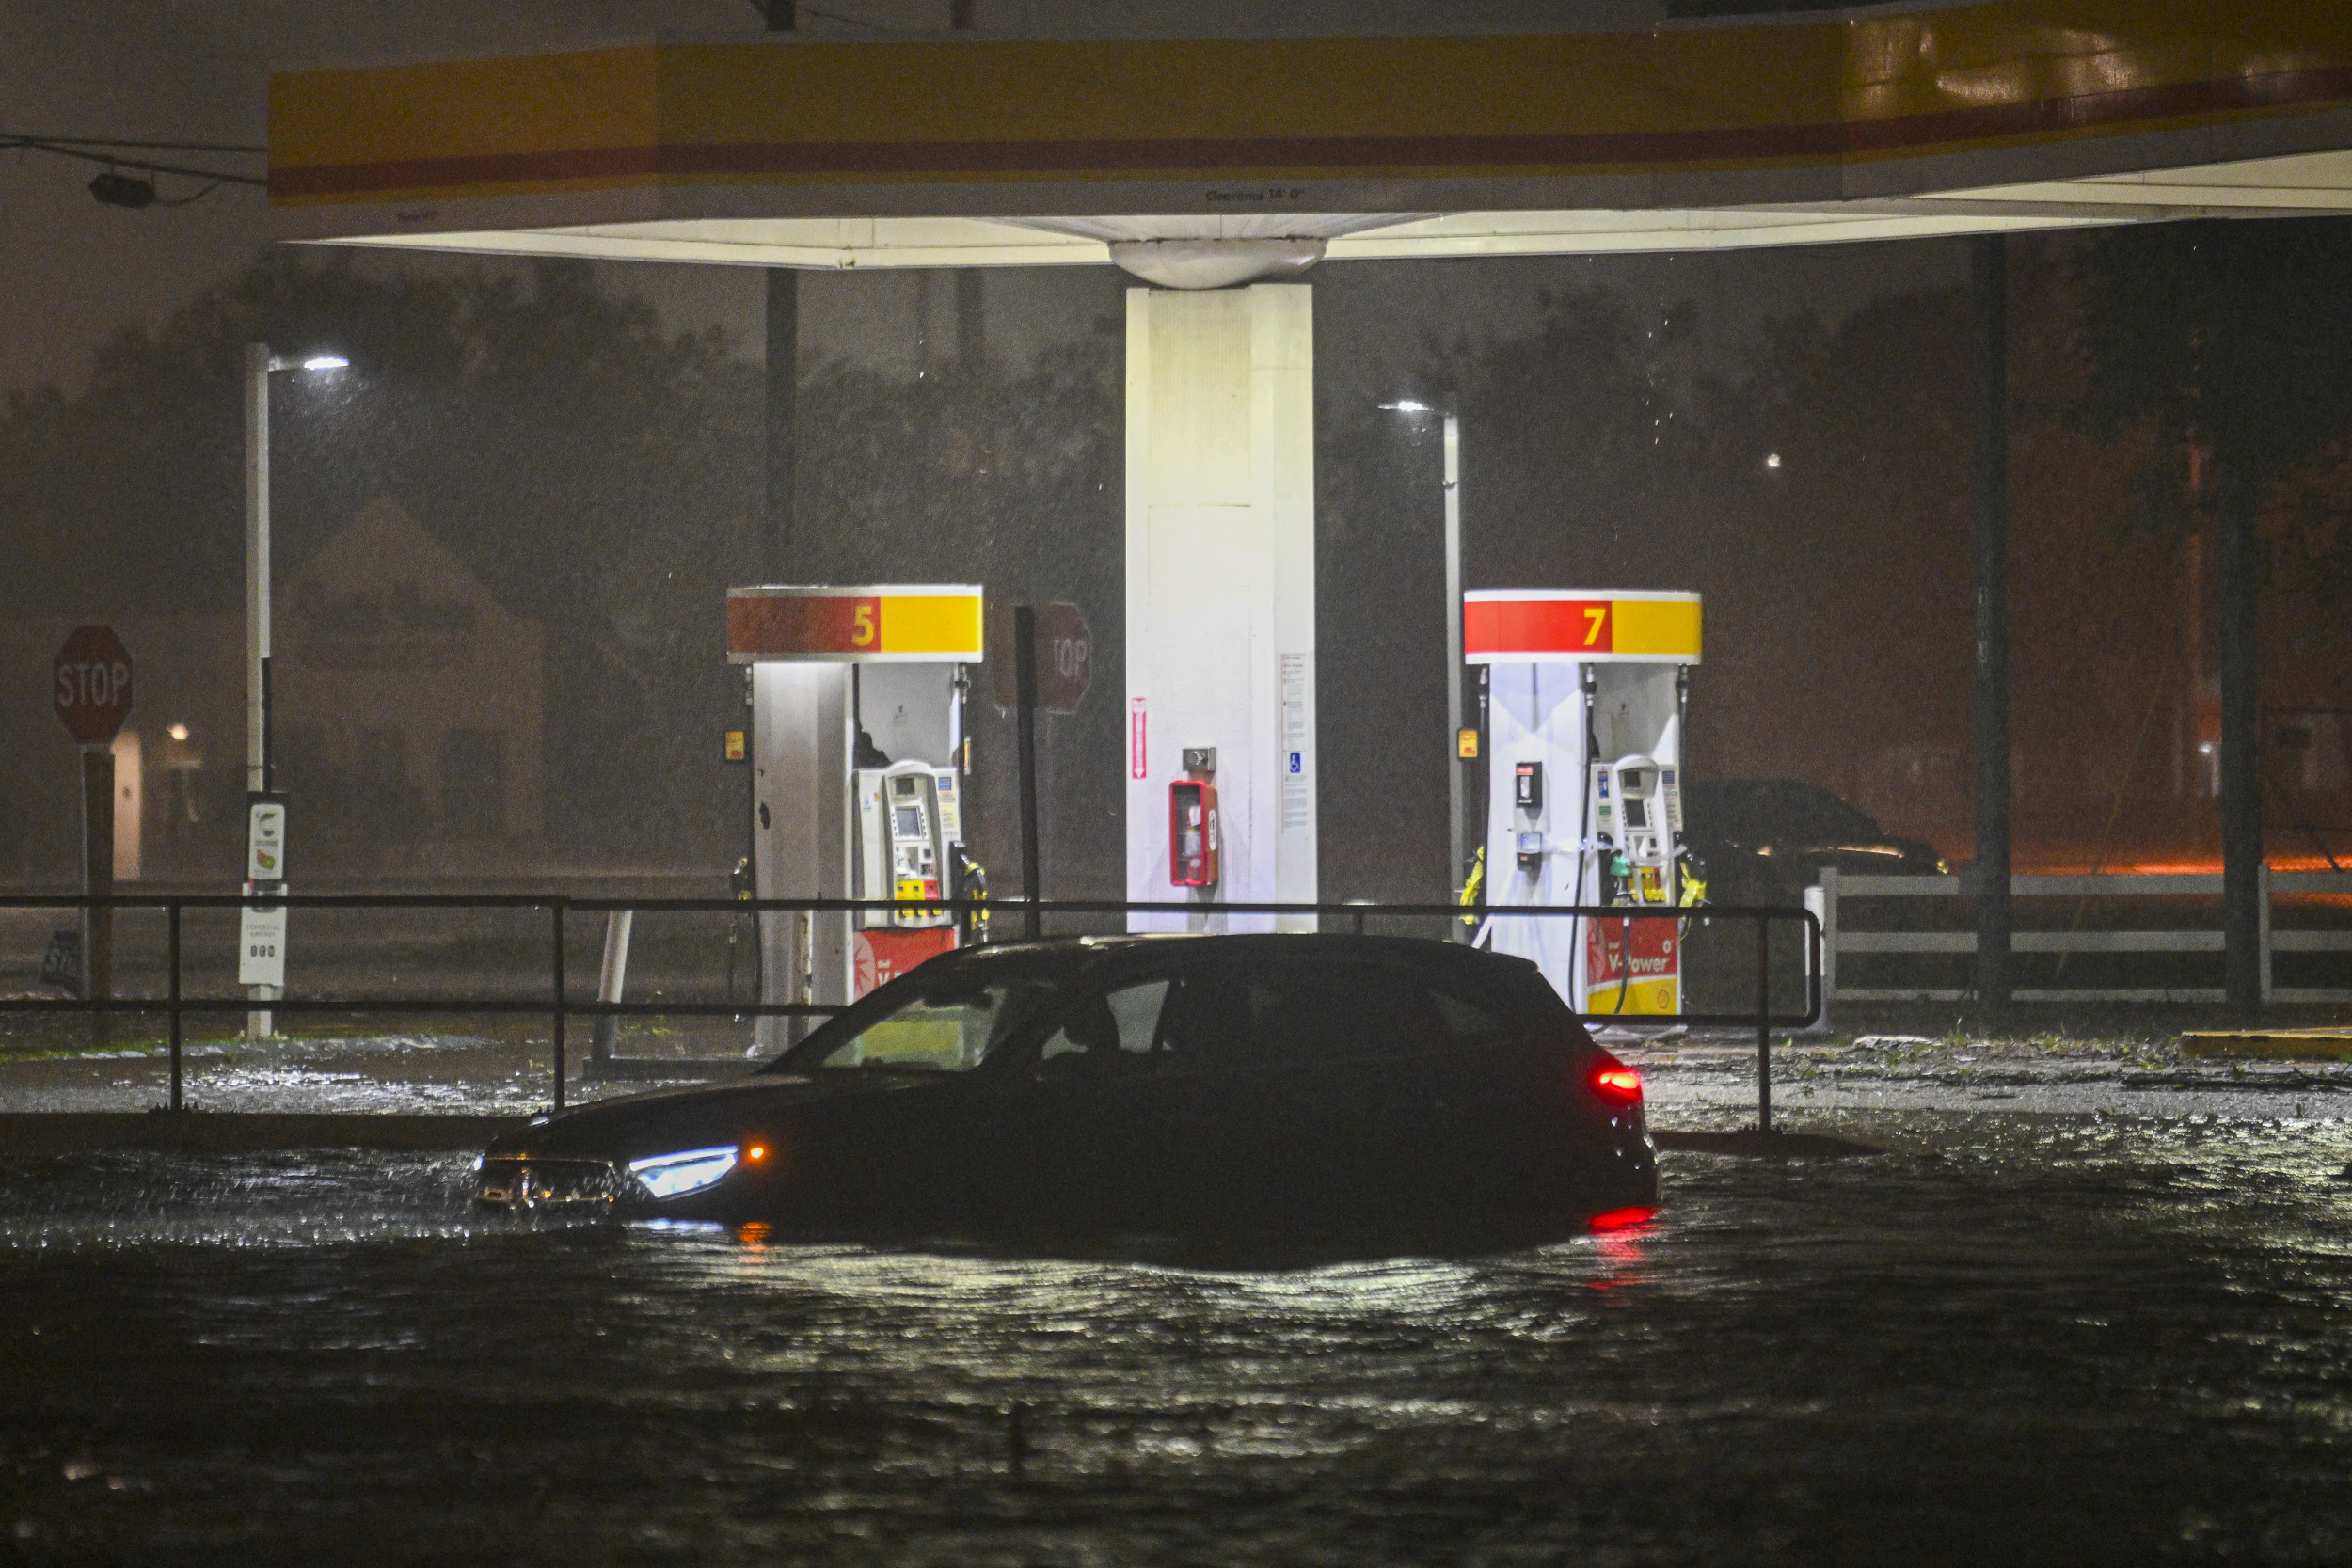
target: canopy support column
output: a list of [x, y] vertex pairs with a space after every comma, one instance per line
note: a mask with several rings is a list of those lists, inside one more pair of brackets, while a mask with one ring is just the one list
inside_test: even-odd
[[1976, 990], [1980, 1006], [1991, 1010], [2009, 1006], [2011, 988], [2011, 789], [2007, 576], [2008, 564], [2006, 280], [2005, 238], [1994, 234], [1975, 240], [1972, 271], [1977, 342], [1977, 429], [1972, 481], [1974, 593], [1974, 683]]

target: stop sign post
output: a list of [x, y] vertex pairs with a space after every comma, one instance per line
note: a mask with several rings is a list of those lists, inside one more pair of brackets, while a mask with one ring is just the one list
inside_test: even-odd
[[[110, 745], [131, 710], [134, 691], [134, 671], [131, 657], [111, 626], [87, 625], [72, 631], [53, 661], [53, 707], [82, 752], [83, 894], [96, 899], [113, 894], [113, 850], [114, 762]], [[109, 1021], [103, 1005], [111, 993], [112, 911], [93, 904], [82, 911], [83, 995], [99, 1006], [92, 1012], [92, 1040], [103, 1044], [109, 1034]]]
[[1013, 710], [1015, 722], [1025, 897], [1029, 901], [1025, 928], [1029, 938], [1039, 936], [1040, 866], [1036, 760], [1035, 714], [1039, 710], [1072, 713], [1091, 683], [1091, 633], [1076, 605], [1057, 601], [1041, 607], [1011, 606], [993, 641], [1000, 655], [991, 662], [997, 705]]

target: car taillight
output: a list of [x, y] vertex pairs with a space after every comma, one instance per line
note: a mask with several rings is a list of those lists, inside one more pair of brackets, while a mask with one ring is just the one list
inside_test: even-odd
[[1588, 1075], [1587, 1083], [1601, 1099], [1629, 1103], [1640, 1101], [1643, 1093], [1641, 1079], [1637, 1070], [1603, 1052]]
[[1590, 1215], [1587, 1221], [1588, 1227], [1595, 1232], [1621, 1231], [1644, 1227], [1653, 1219], [1657, 1211], [1650, 1207], [1627, 1207]]

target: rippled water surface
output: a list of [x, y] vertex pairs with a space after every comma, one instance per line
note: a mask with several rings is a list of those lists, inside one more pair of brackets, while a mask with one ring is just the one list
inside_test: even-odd
[[189, 1161], [130, 1154], [0, 1164], [0, 1560], [190, 1561], [1104, 1563], [2127, 1562], [2172, 1559], [2341, 1563], [2352, 1549], [2352, 1122], [1888, 1115], [1869, 1129], [1898, 1151], [1848, 1164], [1790, 1165], [1669, 1153], [1667, 1206], [1650, 1228], [1495, 1258], [1376, 1261], [1263, 1274], [771, 1246], [730, 1232], [495, 1219], [466, 1207], [467, 1160], [350, 1154]]

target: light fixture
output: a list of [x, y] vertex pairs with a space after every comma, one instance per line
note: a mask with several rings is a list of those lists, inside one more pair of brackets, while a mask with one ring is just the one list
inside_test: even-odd
[[654, 1198], [669, 1198], [705, 1189], [723, 1178], [737, 1164], [738, 1151], [735, 1146], [715, 1146], [630, 1161], [628, 1168]]
[[1767, 454], [1764, 460], [1764, 466], [1770, 470], [1778, 470], [1782, 466], [1782, 460], [1780, 454], [1776, 452], [1772, 452]]
[[347, 368], [349, 364], [348, 358], [331, 355], [318, 355], [302, 360], [299, 368], [310, 372], [326, 372]]
[[1423, 414], [1437, 411], [1432, 406], [1414, 400], [1402, 400], [1395, 402], [1382, 404], [1378, 405], [1383, 410], [1400, 412], [1410, 414]]
[[190, 732], [187, 725], [176, 723], [168, 726], [167, 734], [170, 739], [177, 742], [185, 742], [189, 737]]
[[151, 181], [122, 174], [110, 169], [94, 177], [87, 187], [93, 198], [102, 203], [132, 209], [143, 209], [154, 203], [157, 198], [156, 188]]

